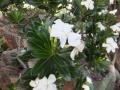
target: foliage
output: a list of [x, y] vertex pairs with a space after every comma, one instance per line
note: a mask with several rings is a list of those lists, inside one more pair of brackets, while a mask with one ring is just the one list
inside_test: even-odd
[[[94, 4], [94, 8], [92, 9], [86, 7], [86, 5], [82, 5], [81, 3], [87, 1], [85, 0], [74, 0], [70, 2], [69, 0], [2, 0], [4, 1], [0, 1], [0, 10], [2, 11], [6, 11], [6, 14], [8, 21], [16, 25], [25, 32], [20, 33], [20, 36], [25, 35], [28, 43], [30, 45], [31, 49], [21, 54], [17, 55], [19, 59], [26, 63], [27, 62], [32, 59], [36, 59], [38, 60], [34, 66], [33, 68], [29, 68], [23, 73], [22, 78], [24, 81], [22, 87], [26, 87], [29, 89], [27, 90], [32, 90], [32, 87], [28, 84], [33, 80], [37, 78], [35, 77], [43, 78], [44, 76], [48, 77], [50, 74], [54, 74], [56, 76], [57, 80], [58, 88], [62, 87], [63, 80], [70, 81], [72, 80], [70, 79], [76, 78], [77, 80], [76, 86], [76, 90], [83, 89], [82, 86], [85, 82], [86, 81], [85, 77], [81, 77], [84, 75], [78, 73], [77, 71], [80, 67], [80, 61], [84, 59], [87, 64], [83, 65], [88, 67], [88, 69], [89, 69], [93, 68], [94, 72], [98, 73], [102, 71], [104, 72], [111, 63], [106, 60], [106, 56], [107, 52], [105, 47], [103, 47], [103, 43], [107, 42], [106, 39], [112, 37], [115, 39], [114, 31], [110, 26], [114, 25], [117, 21], [117, 17], [116, 17], [113, 12], [112, 14], [108, 11], [105, 13], [102, 12], [102, 10], [108, 10], [110, 5], [108, 1], [106, 0], [90, 0], [95, 3]], [[78, 50], [78, 46], [67, 46], [68, 43], [69, 45], [69, 40], [67, 40], [66, 44], [64, 48], [60, 47], [61, 43], [60, 37], [51, 37], [51, 32], [53, 29], [53, 27], [58, 19], [59, 19], [64, 22], [65, 25], [74, 25], [74, 26], [71, 32], [77, 33], [77, 34], [81, 35], [80, 43], [81, 41], [85, 42], [84, 50]], [[74, 60], [71, 59], [71, 53], [72, 51], [77, 49], [78, 51], [73, 53], [76, 55]], [[15, 84], [10, 84], [12, 85], [8, 85], [8, 88], [13, 88]], [[43, 19], [39, 19], [38, 15], [44, 15]], [[29, 8], [24, 8], [25, 3]], [[34, 9], [30, 7], [29, 6], [29, 5], [33, 5]], [[14, 62], [16, 66], [20, 63]], [[70, 3], [72, 7], [69, 10], [69, 8]], [[67, 38], [69, 37], [69, 35], [65, 33]], [[57, 26], [59, 30], [60, 25], [62, 26], [61, 24]], [[100, 22], [103, 25], [99, 26]], [[110, 50], [110, 45], [108, 45]], [[82, 46], [79, 47], [82, 48]], [[64, 27], [63, 30], [64, 32]]]

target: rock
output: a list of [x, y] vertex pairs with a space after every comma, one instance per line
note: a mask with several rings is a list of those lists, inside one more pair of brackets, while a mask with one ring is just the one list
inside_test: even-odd
[[20, 70], [17, 70], [17, 69], [13, 67], [5, 66], [4, 62], [0, 61], [0, 89], [3, 90], [10, 90], [6, 88], [6, 84], [15, 83], [16, 81], [19, 77]]
[[17, 54], [17, 49], [12, 49], [14, 50], [9, 50], [2, 52], [1, 59], [5, 64], [6, 65], [12, 65], [11, 56], [12, 52], [13, 53]]

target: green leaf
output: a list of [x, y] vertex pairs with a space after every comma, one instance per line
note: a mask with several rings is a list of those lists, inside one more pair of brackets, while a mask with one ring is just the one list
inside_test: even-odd
[[41, 59], [46, 59], [48, 58], [53, 54], [51, 53], [46, 50], [42, 48], [41, 49], [39, 48], [38, 50], [34, 50], [32, 53], [33, 56]]
[[52, 48], [49, 44], [45, 43], [44, 44], [45, 48], [49, 51], [51, 51]]
[[71, 67], [70, 69], [69, 67], [69, 70], [71, 74], [72, 77], [75, 78], [79, 78], [80, 76], [76, 71], [78, 70], [75, 70], [75, 67]]
[[53, 59], [55, 62], [57, 70], [66, 81], [71, 81], [71, 75], [69, 71], [69, 70], [65, 64], [62, 60], [62, 59], [57, 56], [53, 56]]
[[17, 23], [18, 24], [23, 21], [24, 15], [22, 12], [16, 10], [14, 11], [13, 11], [7, 14], [8, 19], [13, 23]]
[[32, 75], [37, 75], [41, 73], [41, 72], [45, 70], [45, 67], [46, 69], [49, 64], [49, 59], [44, 60], [46, 59], [42, 59], [38, 61], [32, 69], [31, 72]]
[[39, 29], [41, 29], [36, 31], [36, 32], [38, 36], [39, 36], [42, 41], [43, 42], [49, 44], [50, 44], [50, 39], [49, 41], [50, 35], [46, 29], [45, 31], [45, 29], [40, 27]]
[[43, 41], [42, 43], [39, 39], [31, 37], [28, 37], [27, 40], [30, 46], [34, 49], [35, 49], [35, 50], [40, 48], [41, 50], [41, 48], [44, 49], [44, 46]]
[[21, 54], [19, 57], [21, 60], [29, 60], [34, 58], [31, 53], [32, 53], [32, 50], [28, 51], [27, 51]]
[[69, 47], [69, 48], [60, 49], [58, 52], [58, 55], [62, 58], [66, 60], [72, 60], [70, 56], [70, 54], [73, 48]]
[[4, 42], [3, 38], [0, 38], [0, 47]]
[[53, 58], [54, 61], [57, 65], [62, 66], [63, 66], [64, 68], [65, 64], [62, 60], [61, 57], [60, 57], [56, 55], [54, 55]]
[[8, 6], [9, 6], [10, 2], [10, 0], [0, 0], [0, 8], [2, 11], [6, 11]]

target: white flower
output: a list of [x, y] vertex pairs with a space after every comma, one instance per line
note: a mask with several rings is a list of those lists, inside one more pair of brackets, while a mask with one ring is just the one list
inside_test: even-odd
[[26, 3], [25, 2], [23, 7], [28, 9], [31, 8], [29, 9], [33, 9], [36, 8], [32, 5]]
[[105, 30], [105, 28], [102, 24], [101, 22], [97, 22], [96, 24], [97, 24], [101, 31], [104, 30]]
[[73, 9], [72, 8], [72, 5], [71, 4], [67, 4], [69, 5], [65, 7], [69, 10]]
[[92, 80], [88, 77], [87, 78], [87, 82], [92, 84]]
[[34, 82], [34, 80], [31, 80], [29, 84], [30, 84], [31, 88], [32, 87], [34, 88], [31, 90], [40, 90], [40, 79], [37, 77]]
[[82, 0], [81, 5], [83, 5], [88, 9], [93, 10], [94, 8], [94, 1], [90, 0], [85, 0], [87, 1], [83, 1]]
[[85, 90], [90, 90], [90, 87], [87, 85], [82, 85], [82, 88]]
[[120, 23], [116, 23], [115, 25], [110, 26], [110, 28], [114, 31], [120, 31]]
[[50, 34], [51, 37], [58, 37], [59, 40], [60, 38], [60, 46], [63, 48], [65, 46], [67, 38], [68, 38], [68, 42], [70, 46], [76, 46], [80, 44], [79, 40], [81, 39], [81, 35], [80, 35], [76, 33], [72, 32], [73, 25], [71, 25], [67, 23], [62, 22], [60, 19], [58, 19], [54, 22], [56, 23], [52, 25], [52, 28]]
[[56, 77], [52, 74], [50, 74], [50, 75], [47, 80], [46, 76], [45, 78], [44, 76], [40, 81], [40, 89], [38, 90], [57, 90], [56, 84], [53, 83], [56, 81]]
[[106, 43], [103, 43], [102, 46], [105, 47], [106, 47], [106, 50], [109, 54], [110, 51], [115, 52], [115, 49], [118, 48], [117, 43], [112, 39], [114, 38], [107, 38]]
[[117, 9], [110, 11], [109, 12], [109, 13], [115, 15], [117, 13]]
[[107, 14], [108, 12], [108, 10], [100, 10], [102, 11], [97, 13], [100, 15], [103, 14]]
[[71, 56], [72, 60], [76, 60], [74, 59], [75, 55], [78, 55], [78, 52], [82, 52], [84, 48], [85, 44], [84, 41], [80, 40], [80, 44], [73, 49], [70, 55], [70, 58]]
[[114, 0], [109, 0], [110, 4], [114, 4]]

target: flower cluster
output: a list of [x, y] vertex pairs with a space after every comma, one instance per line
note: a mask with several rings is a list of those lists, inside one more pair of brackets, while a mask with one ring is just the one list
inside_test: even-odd
[[82, 85], [82, 88], [85, 90], [90, 90], [89, 84], [92, 84], [92, 80], [88, 77], [87, 76], [85, 84]]
[[52, 25], [52, 28], [50, 34], [51, 37], [56, 37], [60, 40], [60, 44], [61, 48], [65, 48], [64, 47], [66, 43], [67, 40], [69, 42], [67, 43], [71, 46], [74, 46], [75, 47], [71, 53], [71, 55], [70, 55], [72, 59], [73, 60], [74, 60], [74, 56], [78, 54], [78, 50], [79, 52], [83, 52], [82, 51], [84, 48], [84, 41], [81, 41], [81, 35], [77, 33], [74, 33], [72, 30], [72, 29], [74, 25], [71, 25], [67, 23], [62, 22], [60, 19], [55, 20], [57, 21], [53, 21], [56, 23]]
[[[117, 43], [112, 39], [114, 38], [109, 37], [111, 38], [107, 38], [106, 43], [103, 43], [102, 46], [105, 47], [106, 47], [106, 50], [109, 54], [110, 51], [115, 52], [115, 49], [118, 48]], [[108, 12], [108, 10], [101, 10], [101, 12], [98, 12], [99, 15], [106, 14], [108, 13], [112, 15], [115, 15], [117, 11], [117, 9], [113, 10]], [[110, 29], [114, 30], [112, 31], [115, 32], [119, 32], [120, 30], [120, 23], [116, 23], [115, 25], [110, 26]], [[104, 30], [105, 30], [105, 26], [100, 22], [97, 22], [96, 24], [101, 31]], [[110, 0], [111, 5], [113, 2], [114, 1]]]
[[110, 13], [108, 14], [115, 15], [117, 13], [117, 9], [113, 10], [108, 12], [108, 10], [100, 10], [102, 11], [97, 13], [100, 15], [105, 14]]
[[24, 2], [24, 6], [22, 7], [29, 9], [33, 9], [36, 8], [32, 5], [28, 4]]
[[[82, 0], [81, 5], [84, 5], [87, 9], [88, 11], [88, 9], [93, 10], [94, 8], [94, 1], [92, 0], [85, 0], [87, 1], [83, 1]], [[114, 0], [109, 0], [110, 4], [114, 4]]]
[[32, 88], [33, 86], [33, 89], [31, 90], [57, 90], [56, 85], [53, 83], [56, 81], [56, 77], [52, 74], [51, 73], [47, 80], [47, 78], [46, 77], [41, 78], [43, 79], [39, 79], [38, 76], [35, 80], [31, 80], [31, 82], [29, 83]]

